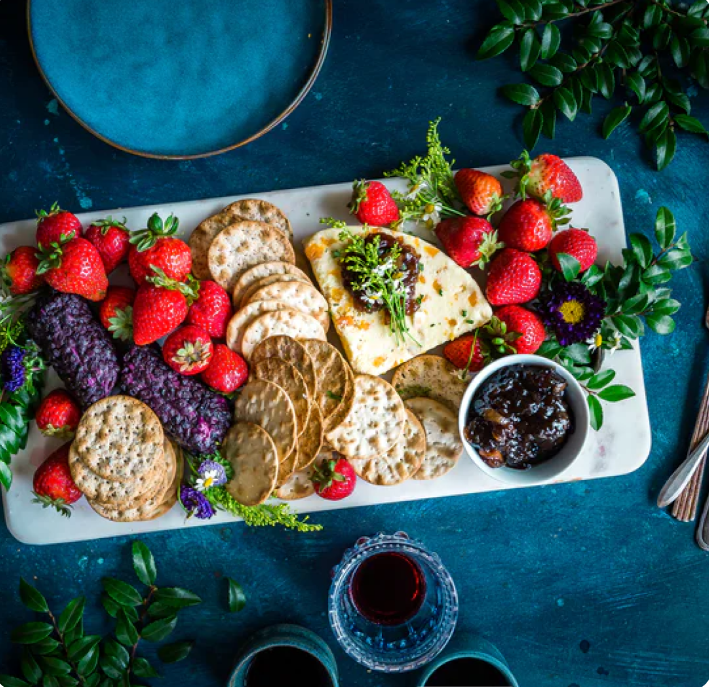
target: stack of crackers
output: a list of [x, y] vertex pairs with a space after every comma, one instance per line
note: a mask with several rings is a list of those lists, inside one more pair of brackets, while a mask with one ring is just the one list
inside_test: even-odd
[[131, 522], [153, 520], [165, 514], [175, 505], [182, 474], [182, 453], [164, 435], [162, 426], [157, 416], [147, 405], [131, 397], [119, 395], [107, 397], [90, 406], [82, 417], [69, 453], [69, 464], [73, 480], [86, 497], [93, 510], [106, 519], [118, 522]]
[[328, 303], [303, 271], [297, 267], [290, 222], [280, 209], [263, 200], [243, 199], [228, 206], [199, 225], [189, 239], [193, 260], [193, 272], [198, 279], [213, 279], [232, 295], [235, 311], [227, 332], [227, 345], [248, 360], [257, 344], [271, 336], [287, 335], [297, 339], [325, 339], [329, 324]]

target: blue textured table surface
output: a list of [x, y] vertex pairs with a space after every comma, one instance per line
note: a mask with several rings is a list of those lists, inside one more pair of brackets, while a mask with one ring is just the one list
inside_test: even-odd
[[[452, 573], [461, 595], [460, 628], [483, 632], [500, 647], [524, 687], [621, 686], [703, 687], [709, 678], [709, 557], [693, 544], [693, 526], [676, 522], [653, 505], [658, 490], [686, 449], [708, 364], [707, 333], [702, 325], [709, 239], [705, 224], [709, 209], [705, 187], [709, 145], [697, 137], [681, 136], [676, 161], [662, 174], [650, 169], [635, 131], [623, 130], [606, 143], [597, 136], [600, 116], [560, 123], [557, 141], [542, 144], [560, 155], [594, 155], [607, 161], [619, 176], [628, 231], [651, 232], [656, 209], [664, 203], [674, 210], [681, 230], [688, 230], [699, 263], [676, 277], [676, 292], [683, 305], [673, 337], [648, 336], [642, 345], [653, 432], [653, 452], [643, 469], [622, 478], [321, 514], [325, 532], [307, 535], [249, 529], [237, 524], [146, 537], [156, 556], [163, 581], [200, 591], [206, 603], [186, 614], [177, 631], [180, 637], [198, 637], [198, 647], [187, 662], [165, 669], [165, 685], [212, 687], [224, 684], [237, 646], [253, 629], [280, 621], [297, 621], [317, 631], [334, 647], [325, 616], [329, 571], [347, 545], [362, 534], [403, 529], [438, 551]], [[81, 129], [53, 100], [36, 72], [26, 39], [23, 2], [0, 2], [0, 222], [25, 218], [56, 200], [74, 211], [183, 200], [343, 181], [379, 173], [420, 151], [427, 121], [441, 114], [443, 138], [466, 166], [500, 163], [516, 157], [523, 145], [511, 127], [521, 111], [497, 95], [498, 84], [519, 80], [510, 60], [475, 63], [474, 48], [491, 21], [491, 0], [336, 1], [332, 46], [321, 76], [306, 99], [282, 126], [245, 148], [215, 158], [182, 163], [145, 160], [117, 152]], [[0, 526], [0, 673], [17, 668], [8, 633], [27, 614], [15, 595], [20, 574], [35, 581], [56, 606], [83, 592], [89, 597], [88, 626], [104, 631], [103, 613], [96, 605], [102, 575], [130, 575], [129, 542], [112, 540], [36, 549], [20, 545]], [[413, 677], [384, 677], [366, 672], [335, 649], [345, 687], [410, 685]], [[236, 616], [225, 612], [225, 574], [240, 580], [248, 596], [247, 608]], [[704, 92], [692, 98], [696, 114], [709, 121], [709, 97]]]

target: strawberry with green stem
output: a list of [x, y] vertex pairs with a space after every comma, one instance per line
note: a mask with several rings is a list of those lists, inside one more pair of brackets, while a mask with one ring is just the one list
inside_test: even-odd
[[71, 505], [80, 499], [83, 495], [73, 480], [69, 466], [68, 459], [71, 442], [68, 442], [52, 453], [36, 471], [33, 478], [33, 490], [35, 497], [32, 503], [37, 503], [46, 508], [55, 508], [57, 512], [66, 517], [71, 517]]
[[106, 273], [109, 274], [115, 270], [117, 266], [126, 260], [130, 247], [130, 233], [125, 225], [126, 219], [119, 221], [109, 216], [104, 219], [95, 221], [88, 227], [85, 233], [85, 238], [91, 242], [97, 249], [103, 261]]
[[99, 315], [102, 325], [111, 332], [115, 338], [125, 341], [130, 341], [133, 337], [133, 305], [136, 295], [135, 289], [121, 286], [109, 286], [105, 298], [101, 303], [99, 309]]
[[82, 225], [76, 216], [72, 213], [64, 210], [55, 202], [48, 211], [42, 210], [36, 212], [37, 217], [36, 242], [40, 251], [48, 249], [51, 245], [64, 243], [73, 238], [80, 238], [82, 234]]
[[95, 246], [84, 238], [74, 238], [64, 243], [53, 243], [39, 253], [40, 263], [37, 269], [37, 274], [43, 274], [46, 281], [55, 290], [79, 295], [89, 300], [96, 301], [102, 300], [105, 296], [108, 285], [108, 281], [103, 262]]
[[155, 212], [149, 219], [146, 228], [132, 233], [130, 240], [131, 245], [128, 255], [129, 268], [131, 275], [138, 285], [142, 285], [148, 277], [152, 275], [152, 267], [160, 269], [168, 278], [182, 282], [186, 281], [191, 271], [192, 265], [191, 251], [186, 243], [174, 236], [179, 227], [179, 219], [171, 214], [164, 222]]
[[351, 464], [343, 457], [326, 459], [316, 467], [310, 479], [315, 487], [316, 493], [322, 498], [333, 501], [341, 500], [351, 495], [355, 488], [357, 476]]

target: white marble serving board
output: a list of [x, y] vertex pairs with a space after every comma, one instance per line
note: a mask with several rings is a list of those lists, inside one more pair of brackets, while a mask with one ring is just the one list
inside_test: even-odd
[[[41, 435], [33, 424], [27, 449], [13, 459], [14, 483], [9, 493], [2, 492], [7, 528], [19, 541], [30, 544], [49, 544], [223, 523], [234, 519], [222, 513], [209, 521], [187, 520], [178, 505], [170, 513], [155, 521], [131, 524], [115, 523], [102, 519], [83, 500], [75, 504], [72, 517], [68, 519], [32, 503], [32, 477], [36, 468], [61, 442]], [[606, 407], [605, 423], [598, 433], [592, 432], [584, 452], [559, 481], [570, 481], [622, 475], [638, 469], [648, 457], [651, 444], [651, 434], [640, 352], [638, 348], [614, 354], [609, 362], [617, 373], [615, 381], [629, 386], [637, 392], [634, 398]], [[599, 260], [619, 262], [626, 241], [618, 183], [613, 171], [601, 160], [585, 157], [568, 160], [584, 188], [584, 200], [573, 205], [572, 226], [589, 228], [599, 242]], [[511, 486], [484, 475], [465, 454], [454, 470], [436, 481], [411, 481], [392, 487], [378, 487], [359, 480], [352, 496], [340, 502], [326, 501], [315, 495], [292, 503], [293, 510], [303, 513], [507, 489]], [[300, 250], [302, 240], [319, 229], [318, 218], [330, 216], [348, 220], [346, 205], [351, 193], [351, 183], [254, 194], [275, 204], [287, 214], [293, 224], [296, 248]], [[153, 212], [178, 215], [184, 234], [189, 233], [199, 222], [239, 197], [231, 197], [81, 214], [79, 218], [85, 226], [94, 220], [109, 214], [126, 218], [130, 228], [142, 227]], [[28, 220], [0, 225], [0, 255], [22, 244], [34, 243], [35, 221]], [[385, 180], [390, 188], [404, 189], [403, 180]], [[47, 391], [60, 384], [53, 372], [48, 381]], [[431, 241], [433, 233], [421, 228], [417, 233]], [[497, 175], [506, 168], [500, 166], [485, 170]], [[298, 259], [305, 264], [302, 252]]]

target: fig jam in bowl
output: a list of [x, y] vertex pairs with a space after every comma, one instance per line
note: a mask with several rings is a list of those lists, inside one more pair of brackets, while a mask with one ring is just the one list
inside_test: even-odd
[[481, 470], [497, 480], [520, 486], [543, 483], [557, 479], [567, 470], [582, 452], [589, 433], [589, 413], [585, 393], [581, 386], [563, 366], [537, 355], [513, 355], [498, 360], [484, 368], [471, 382], [464, 395], [459, 415], [459, 429], [466, 451]]

